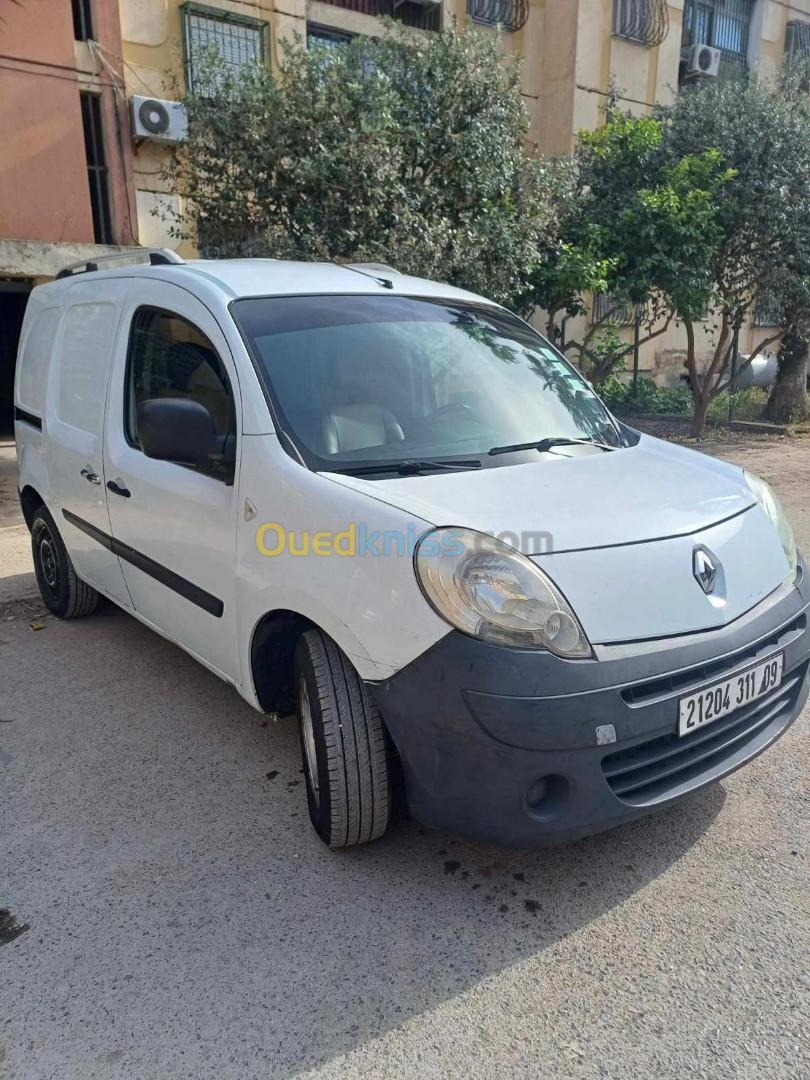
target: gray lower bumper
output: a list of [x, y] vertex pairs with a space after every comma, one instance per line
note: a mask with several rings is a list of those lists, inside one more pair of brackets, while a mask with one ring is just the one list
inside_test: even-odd
[[[807, 625], [810, 591], [806, 580], [797, 587], [785, 587], [729, 626], [712, 632], [626, 646], [598, 647], [594, 661], [563, 661], [546, 653], [501, 648], [452, 632], [390, 680], [369, 685], [401, 757], [410, 812], [422, 822], [500, 844], [523, 847], [566, 842], [635, 818], [729, 773], [760, 753], [789, 727], [807, 699], [810, 640]], [[775, 692], [681, 739], [677, 733], [678, 700], [683, 695], [731, 675], [779, 651], [785, 655], [783, 682]]]

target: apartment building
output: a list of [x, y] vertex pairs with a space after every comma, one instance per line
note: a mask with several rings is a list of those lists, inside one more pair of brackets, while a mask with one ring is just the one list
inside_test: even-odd
[[23, 0], [0, 5], [0, 130], [3, 136], [0, 157], [0, 432], [10, 430], [13, 370], [19, 330], [28, 293], [35, 282], [52, 277], [64, 264], [138, 243], [137, 220], [133, 195], [132, 152], [121, 67], [121, 42], [117, 0]]
[[[639, 114], [673, 98], [686, 79], [717, 78], [752, 69], [775, 77], [789, 56], [810, 53], [810, 0], [471, 0], [288, 0], [278, 9], [275, 0], [211, 0], [204, 4], [174, 0], [120, 0], [127, 94], [173, 99], [192, 83], [201, 49], [213, 45], [234, 68], [257, 60], [275, 67], [282, 62], [281, 42], [295, 37], [337, 46], [351, 36], [381, 33], [380, 15], [392, 16], [417, 33], [432, 33], [449, 26], [470, 23], [499, 35], [503, 50], [522, 59], [522, 90], [531, 122], [529, 137], [546, 154], [570, 152], [579, 130], [599, 127], [609, 95], [616, 95], [622, 107]], [[167, 150], [165, 144], [147, 138], [136, 141], [134, 170], [139, 228], [144, 243], [179, 245], [167, 232], [165, 209], [183, 210], [176, 195], [164, 190], [159, 173]], [[665, 382], [675, 382], [681, 374], [683, 340], [675, 327], [641, 349], [640, 368]], [[761, 303], [750, 325], [742, 330], [739, 349], [745, 354], [768, 332], [776, 316]], [[612, 312], [628, 341], [632, 336], [635, 312], [617, 307]], [[610, 299], [599, 298], [591, 317], [598, 317]], [[707, 324], [701, 334], [707, 355], [711, 345]], [[579, 336], [584, 328], [572, 322], [568, 335]]]
[[[790, 55], [810, 55], [810, 0], [283, 0], [38, 0], [4, 5], [0, 25], [0, 117], [3, 121], [4, 152], [0, 170], [0, 384], [0, 428], [8, 411], [8, 386], [25, 297], [33, 282], [53, 275], [62, 264], [122, 245], [168, 246], [192, 256], [195, 248], [171, 234], [165, 211], [183, 212], [181, 202], [160, 177], [174, 138], [183, 138], [183, 111], [173, 106], [193, 84], [202, 49], [213, 46], [231, 67], [258, 62], [279, 68], [285, 39], [338, 46], [353, 35], [378, 35], [382, 30], [381, 15], [395, 18], [417, 36], [472, 22], [485, 33], [499, 33], [504, 52], [522, 59], [522, 90], [530, 119], [529, 138], [546, 154], [568, 153], [580, 130], [599, 126], [608, 96], [616, 93], [622, 106], [640, 114], [673, 97], [685, 79], [725, 77], [728, 72], [755, 69], [776, 76]], [[675, 327], [642, 350], [641, 367], [668, 382], [680, 375], [682, 339]], [[741, 336], [741, 352], [751, 348], [774, 320], [764, 304]], [[628, 341], [632, 334], [633, 311], [615, 310]], [[569, 337], [583, 328], [568, 326]]]

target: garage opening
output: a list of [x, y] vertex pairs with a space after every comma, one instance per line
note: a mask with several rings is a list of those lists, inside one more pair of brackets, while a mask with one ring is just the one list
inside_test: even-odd
[[0, 441], [13, 437], [13, 420], [14, 376], [17, 352], [25, 307], [34, 283], [30, 279], [8, 278], [0, 278]]

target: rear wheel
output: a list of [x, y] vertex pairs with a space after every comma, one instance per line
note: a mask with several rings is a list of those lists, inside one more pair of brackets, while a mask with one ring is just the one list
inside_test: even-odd
[[31, 528], [32, 554], [36, 579], [42, 599], [52, 614], [63, 619], [75, 618], [89, 614], [97, 608], [101, 598], [94, 589], [79, 579], [60, 535], [50, 514], [43, 505], [34, 512]]
[[319, 631], [313, 630], [302, 635], [296, 648], [295, 669], [298, 721], [311, 820], [320, 837], [331, 847], [338, 848], [364, 843], [380, 837], [385, 831], [390, 820], [392, 791], [389, 740], [381, 717], [353, 666], [333, 641]]

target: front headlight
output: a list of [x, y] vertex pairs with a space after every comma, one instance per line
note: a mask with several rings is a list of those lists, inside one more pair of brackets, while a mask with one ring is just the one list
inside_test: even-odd
[[793, 530], [791, 525], [775, 493], [770, 485], [759, 477], [743, 469], [745, 480], [755, 498], [771, 521], [778, 535], [790, 568], [789, 579], [795, 578], [797, 570], [797, 550]]
[[414, 560], [417, 578], [428, 601], [440, 616], [459, 630], [489, 642], [516, 647], [543, 648], [565, 658], [586, 658], [592, 655], [591, 648], [575, 615], [556, 587], [532, 561], [494, 537], [465, 528], [438, 528], [422, 537], [417, 547]]

